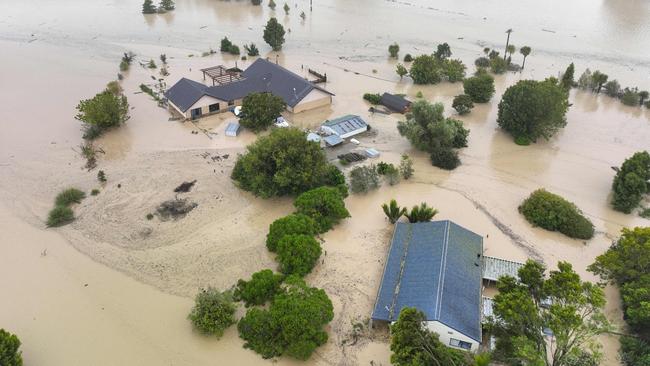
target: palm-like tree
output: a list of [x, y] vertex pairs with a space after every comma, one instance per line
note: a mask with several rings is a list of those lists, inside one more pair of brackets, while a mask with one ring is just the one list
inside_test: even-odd
[[409, 213], [404, 214], [408, 219], [410, 223], [423, 222], [427, 222], [431, 220], [439, 211], [429, 206], [423, 202], [418, 206], [414, 206]]
[[507, 60], [507, 56], [510, 34], [514, 31], [511, 29], [509, 29], [506, 31], [507, 35], [506, 49], [504, 55], [504, 60], [508, 61]]
[[398, 205], [395, 199], [392, 199], [388, 204], [384, 203], [382, 206], [383, 211], [389, 220], [391, 224], [395, 224], [401, 216], [406, 214], [407, 210], [405, 207], [401, 208]]
[[602, 86], [606, 83], [608, 79], [608, 75], [605, 74], [597, 70], [593, 72], [592, 76], [592, 80], [596, 87], [596, 93], [600, 93]]
[[511, 61], [512, 54], [516, 51], [516, 46], [511, 44], [507, 46], [507, 53], [509, 54], [508, 59], [508, 63], [512, 62]]
[[522, 69], [524, 69], [525, 65], [526, 58], [531, 52], [531, 48], [528, 46], [524, 46], [520, 48], [520, 52], [523, 56], [524, 58], [522, 64]]

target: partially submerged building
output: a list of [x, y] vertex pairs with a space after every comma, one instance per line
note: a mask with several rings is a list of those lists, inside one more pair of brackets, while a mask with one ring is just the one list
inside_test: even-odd
[[[239, 74], [234, 74], [231, 69], [216, 79], [211, 76], [214, 84], [217, 79], [220, 85], [208, 86], [198, 82], [183, 78], [171, 87], [165, 94], [170, 107], [188, 119], [195, 119], [202, 116], [226, 111], [234, 106], [241, 105], [243, 98], [252, 93], [261, 92], [269, 92], [283, 99], [289, 112], [297, 113], [331, 104], [334, 94], [319, 86], [315, 85], [296, 74], [278, 65], [261, 58], [259, 58], [244, 71]], [[209, 68], [212, 72], [218, 68]]]
[[450, 221], [449, 220], [418, 223], [397, 222], [371, 319], [377, 321], [393, 322], [397, 320], [401, 309], [405, 307], [415, 307], [424, 313], [426, 318], [426, 327], [438, 334], [442, 343], [448, 346], [473, 351], [478, 350], [482, 337], [482, 264], [483, 242], [482, 237]]
[[321, 131], [330, 135], [336, 135], [342, 139], [354, 136], [369, 130], [368, 124], [358, 115], [347, 115], [334, 119], [325, 121], [321, 126]]
[[384, 93], [381, 97], [379, 105], [380, 104], [386, 107], [390, 110], [394, 112], [401, 113], [405, 113], [409, 111], [412, 103], [403, 97], [398, 95], [388, 94], [390, 93]]

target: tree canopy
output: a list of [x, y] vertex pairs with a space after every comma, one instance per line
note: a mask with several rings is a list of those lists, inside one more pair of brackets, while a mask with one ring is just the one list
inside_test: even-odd
[[494, 78], [486, 72], [482, 72], [472, 77], [465, 79], [463, 83], [464, 93], [470, 97], [473, 102], [478, 103], [487, 103], [492, 97], [495, 91], [494, 82]]
[[434, 56], [428, 55], [419, 55], [413, 61], [409, 73], [415, 84], [435, 84], [441, 82], [441, 75], [438, 60]]
[[324, 185], [341, 185], [341, 180], [343, 176], [340, 171], [328, 163], [324, 153], [317, 143], [307, 141], [304, 132], [294, 128], [274, 129], [269, 135], [261, 137], [254, 143], [248, 146], [245, 154], [239, 156], [231, 175], [232, 179], [238, 182], [241, 188], [252, 192], [257, 195], [267, 198], [272, 196], [297, 195], [310, 189]]
[[469, 95], [465, 94], [461, 94], [454, 97], [452, 104], [452, 108], [453, 108], [461, 115], [468, 114], [474, 106], [472, 99]]
[[19, 350], [21, 343], [17, 336], [8, 332], [3, 329], [0, 329], [0, 365], [5, 366], [23, 366], [22, 354]]
[[346, 208], [343, 197], [337, 188], [324, 186], [305, 192], [298, 196], [294, 203], [298, 213], [311, 217], [314, 220], [316, 229], [320, 234], [329, 230], [342, 219], [349, 217], [351, 216]]
[[279, 241], [285, 236], [295, 234], [313, 235], [317, 233], [317, 229], [316, 222], [310, 217], [306, 215], [298, 213], [292, 214], [276, 220], [270, 225], [268, 235], [267, 233], [266, 246], [271, 252], [275, 252]]
[[591, 239], [594, 234], [594, 227], [590, 220], [585, 217], [576, 205], [555, 194], [549, 192], [543, 189], [535, 190], [519, 207], [519, 210], [529, 222], [536, 226], [552, 231], [558, 231], [572, 238], [587, 239]]
[[269, 269], [264, 269], [253, 274], [251, 280], [247, 281], [240, 279], [238, 282], [233, 294], [233, 298], [238, 301], [244, 301], [246, 307], [257, 305], [264, 305], [267, 301], [271, 300], [276, 293], [280, 290], [280, 286], [284, 277], [283, 275], [273, 273], [273, 271]]
[[442, 365], [467, 366], [471, 365], [469, 354], [462, 351], [450, 348], [444, 345], [439, 339], [439, 335], [426, 329], [423, 325], [426, 319], [423, 313], [415, 308], [406, 307], [401, 309], [398, 319], [390, 328], [391, 338], [391, 363], [396, 366]]
[[621, 167], [617, 169], [617, 173], [613, 181], [612, 188], [613, 193], [612, 198], [612, 204], [615, 210], [628, 213], [638, 206], [642, 199], [644, 194], [650, 192], [650, 154], [646, 151], [636, 152], [632, 157], [625, 160]]
[[106, 130], [120, 125], [129, 119], [129, 106], [126, 96], [119, 94], [115, 94], [107, 89], [102, 92], [97, 94], [93, 98], [80, 101], [76, 108], [78, 112], [74, 119], [81, 120], [84, 124], [84, 138], [89, 139], [93, 139], [97, 137]]
[[311, 272], [315, 265], [321, 254], [321, 248], [319, 243], [313, 236], [296, 234], [286, 235], [277, 243], [277, 260], [280, 265], [280, 270], [283, 274], [288, 275], [294, 274], [302, 277]]
[[566, 92], [558, 85], [557, 80], [550, 78], [543, 81], [523, 80], [508, 88], [504, 94], [499, 104], [497, 122], [499, 126], [512, 135], [518, 140], [526, 142], [534, 142], [540, 138], [550, 139], [558, 130], [566, 125], [566, 115], [569, 105]]
[[309, 287], [302, 279], [296, 276], [290, 276], [285, 281], [282, 291], [276, 294], [268, 309], [250, 308], [238, 324], [239, 335], [245, 342], [244, 347], [254, 350], [265, 358], [270, 358], [285, 355], [302, 360], [308, 359], [317, 347], [327, 342], [328, 336], [323, 327], [333, 319], [333, 307], [331, 301], [323, 290]]
[[279, 23], [275, 17], [270, 18], [265, 27], [263, 37], [264, 41], [275, 51], [281, 50], [282, 46], [285, 41], [284, 37], [285, 33], [283, 26]]
[[244, 98], [242, 104], [242, 112], [243, 116], [240, 120], [241, 125], [256, 132], [266, 129], [274, 123], [286, 106], [283, 99], [271, 93], [264, 92], [260, 93], [251, 93]]
[[196, 329], [205, 334], [220, 337], [222, 336], [226, 328], [235, 323], [234, 314], [236, 309], [233, 303], [232, 295], [229, 291], [221, 292], [213, 288], [201, 289], [195, 298], [195, 305], [188, 316]]

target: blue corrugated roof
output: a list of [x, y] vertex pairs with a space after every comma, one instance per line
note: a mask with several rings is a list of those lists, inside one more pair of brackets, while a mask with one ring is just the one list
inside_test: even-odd
[[325, 121], [322, 125], [330, 128], [335, 131], [339, 136], [344, 135], [350, 132], [358, 130], [362, 128], [367, 128], [367, 124], [360, 116], [356, 115], [348, 115], [334, 119]]
[[377, 320], [396, 321], [403, 307], [414, 307], [423, 312], [428, 320], [440, 322], [480, 342], [481, 334], [481, 273], [482, 237], [450, 221], [435, 221], [423, 223], [397, 223], [372, 317]]

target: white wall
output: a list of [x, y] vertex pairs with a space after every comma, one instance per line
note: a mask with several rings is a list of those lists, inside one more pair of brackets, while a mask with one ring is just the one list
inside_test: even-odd
[[309, 93], [297, 104], [292, 108], [286, 108], [293, 113], [298, 113], [303, 111], [317, 108], [323, 106], [331, 104], [332, 100], [331, 95], [322, 91], [318, 89], [314, 89]]
[[473, 345], [469, 351], [475, 352], [478, 351], [479, 346], [479, 342], [449, 327], [444, 324], [437, 321], [426, 321], [426, 327], [430, 330], [437, 333], [441, 342], [448, 347], [457, 348], [450, 345], [450, 339], [452, 338], [471, 343]]

